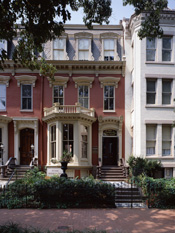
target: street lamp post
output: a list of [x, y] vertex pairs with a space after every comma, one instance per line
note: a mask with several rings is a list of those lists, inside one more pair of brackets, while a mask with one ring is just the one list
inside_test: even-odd
[[30, 147], [31, 147], [32, 160], [32, 164], [33, 164], [34, 152], [34, 145], [32, 143]]

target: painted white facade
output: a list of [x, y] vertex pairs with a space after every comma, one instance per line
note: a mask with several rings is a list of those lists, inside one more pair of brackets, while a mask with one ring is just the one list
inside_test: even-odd
[[[165, 11], [160, 21], [165, 35], [171, 38], [171, 61], [162, 61], [162, 38], [155, 38], [155, 61], [147, 61], [146, 56], [146, 39], [140, 40], [137, 34], [140, 27], [141, 21], [145, 15], [143, 14], [139, 16], [132, 16], [130, 20], [123, 19], [125, 42], [126, 70], [125, 83], [125, 114], [126, 118], [125, 139], [125, 150], [126, 160], [131, 155], [138, 156], [150, 159], [160, 159], [165, 170], [164, 176], [168, 178], [175, 175], [175, 128], [172, 127], [173, 122], [175, 118], [174, 110], [175, 106], [174, 102], [175, 94], [175, 11]], [[147, 137], [146, 128], [149, 126], [155, 126], [155, 142], [152, 143], [155, 145], [155, 153], [151, 155], [148, 155], [147, 150]], [[171, 151], [169, 155], [162, 155], [163, 148], [162, 147], [164, 138], [163, 133], [163, 127], [170, 127], [171, 125]], [[162, 85], [163, 81], [169, 80], [171, 84], [171, 100], [170, 104], [162, 104], [163, 93]], [[155, 80], [155, 104], [147, 104], [147, 80]]]

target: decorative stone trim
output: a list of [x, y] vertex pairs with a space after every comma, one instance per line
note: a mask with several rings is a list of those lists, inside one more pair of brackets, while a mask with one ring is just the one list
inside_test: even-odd
[[78, 32], [80, 33], [75, 33], [74, 35], [75, 39], [92, 39], [93, 35], [92, 33], [84, 32]]
[[99, 116], [98, 118], [99, 126], [99, 130], [101, 130], [101, 128], [105, 125], [114, 124], [117, 130], [118, 129], [120, 131], [122, 131], [123, 120], [123, 116], [118, 117], [114, 117], [108, 116], [110, 117], [105, 117]]
[[0, 115], [0, 123], [6, 123], [6, 124], [12, 121], [12, 118], [6, 116]]
[[116, 38], [120, 37], [120, 35], [116, 33], [112, 32], [105, 32], [107, 33], [102, 33], [101, 32], [100, 37], [101, 41], [103, 39], [118, 39]]
[[118, 77], [100, 77], [99, 80], [101, 84], [101, 88], [103, 88], [105, 86], [115, 86], [116, 89], [118, 86], [118, 82], [119, 84], [120, 78]]
[[94, 77], [73, 77], [73, 81], [75, 82], [75, 88], [76, 88], [81, 85], [85, 85], [90, 87], [91, 88], [92, 88], [92, 84], [94, 80]]
[[38, 132], [38, 118], [31, 118], [19, 117], [15, 117], [13, 118], [14, 128], [14, 132], [17, 133], [18, 129], [18, 124], [21, 123], [19, 124], [24, 124], [26, 128], [28, 128], [26, 127], [33, 128], [37, 134]]
[[67, 87], [67, 83], [69, 79], [69, 77], [58, 76], [54, 76], [54, 80], [53, 80], [48, 77], [47, 78], [49, 82], [49, 86], [51, 87], [55, 85], [63, 85], [65, 89]]
[[22, 75], [18, 76], [15, 76], [15, 78], [17, 81], [17, 85], [19, 88], [21, 84], [32, 84], [33, 86], [34, 87], [35, 87], [35, 83], [37, 79], [37, 76]]
[[9, 84], [10, 76], [4, 76], [0, 75], [0, 84], [5, 84], [8, 88], [9, 86]]

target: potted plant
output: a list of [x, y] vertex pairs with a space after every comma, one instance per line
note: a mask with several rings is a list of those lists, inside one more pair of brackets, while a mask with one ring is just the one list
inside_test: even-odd
[[70, 161], [71, 163], [72, 157], [72, 153], [67, 151], [63, 151], [63, 153], [59, 162], [61, 163], [61, 168], [63, 171], [63, 172], [60, 177], [64, 177], [67, 178], [67, 173], [66, 175], [65, 170], [67, 169], [67, 165]]

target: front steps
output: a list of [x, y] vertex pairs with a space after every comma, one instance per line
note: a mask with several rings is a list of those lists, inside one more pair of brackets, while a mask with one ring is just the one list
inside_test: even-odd
[[102, 166], [101, 169], [101, 173], [99, 179], [100, 179], [104, 181], [125, 181], [127, 177], [126, 176], [126, 175], [122, 166]]

